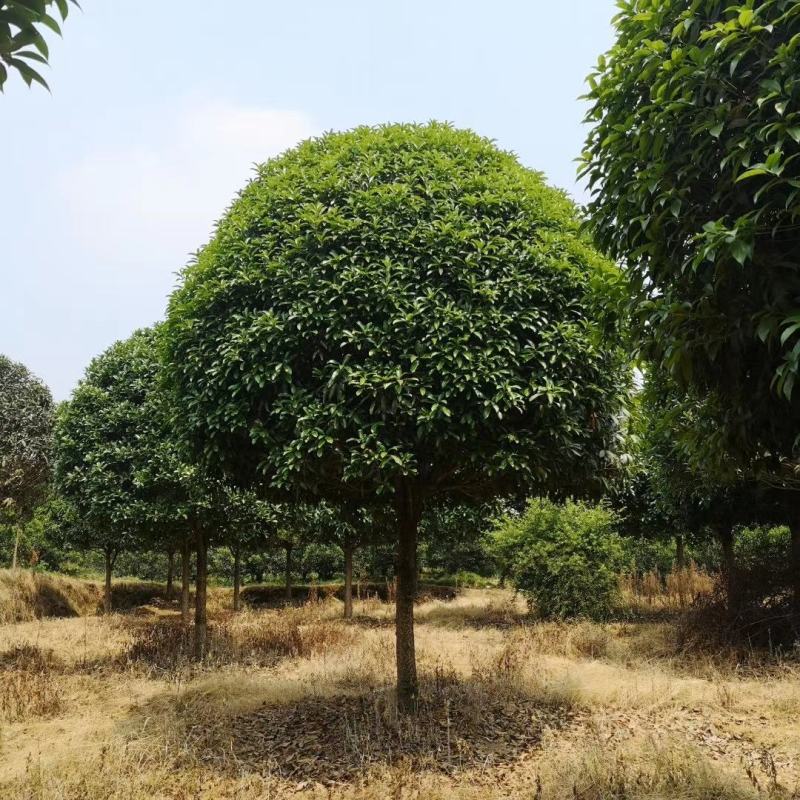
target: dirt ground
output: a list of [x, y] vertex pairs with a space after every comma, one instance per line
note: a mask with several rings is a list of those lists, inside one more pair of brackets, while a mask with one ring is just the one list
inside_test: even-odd
[[55, 619], [0, 625], [0, 797], [6, 800], [128, 800], [245, 798], [457, 798], [603, 799], [608, 798], [800, 798], [800, 669], [790, 660], [772, 659], [757, 668], [731, 653], [687, 651], [669, 614], [639, 615], [635, 622], [557, 624], [531, 621], [521, 600], [502, 590], [465, 590], [453, 601], [428, 601], [417, 608], [417, 643], [421, 682], [420, 709], [414, 718], [397, 718], [393, 705], [393, 607], [377, 600], [358, 602], [354, 621], [341, 620], [342, 604], [335, 598], [297, 608], [230, 613], [219, 602], [212, 614], [212, 650], [202, 667], [190, 662], [190, 637], [172, 609], [145, 606], [126, 614]]

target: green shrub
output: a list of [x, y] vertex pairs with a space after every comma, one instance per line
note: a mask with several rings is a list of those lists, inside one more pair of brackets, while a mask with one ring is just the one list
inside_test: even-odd
[[529, 602], [542, 617], [586, 617], [596, 619], [608, 617], [613, 609], [618, 594], [618, 572], [624, 560], [622, 543], [616, 531], [617, 517], [608, 506], [569, 501], [562, 505], [545, 499], [531, 500], [523, 514], [516, 516], [508, 515], [499, 521], [492, 535], [494, 550], [511, 559], [511, 576], [517, 588], [525, 594]]
[[789, 592], [791, 578], [788, 558], [790, 550], [790, 533], [788, 527], [762, 527], [740, 528], [735, 532], [734, 547], [739, 591], [743, 602], [760, 603]]

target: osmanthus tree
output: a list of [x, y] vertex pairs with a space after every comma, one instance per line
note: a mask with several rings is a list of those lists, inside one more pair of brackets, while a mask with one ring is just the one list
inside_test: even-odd
[[343, 594], [345, 619], [353, 619], [353, 593], [354, 557], [359, 550], [371, 544], [385, 541], [388, 532], [394, 528], [391, 507], [384, 506], [360, 507], [352, 503], [336, 505], [322, 501], [307, 507], [304, 516], [304, 540], [312, 544], [333, 546], [341, 549], [344, 575], [344, 589]]
[[646, 375], [637, 412], [636, 426], [640, 443], [637, 454], [637, 467], [646, 478], [647, 517], [669, 530], [699, 538], [710, 533], [718, 540], [722, 553], [722, 567], [729, 610], [735, 614], [743, 602], [735, 555], [735, 536], [737, 527], [750, 524], [774, 524], [785, 510], [776, 495], [758, 479], [765, 466], [754, 460], [747, 464], [726, 454], [722, 448], [713, 444], [714, 437], [719, 435], [717, 412], [713, 397], [699, 398], [681, 390], [665, 371], [652, 369]]
[[[800, 5], [792, 0], [751, 0], [729, 3], [712, 0], [625, 0], [616, 18], [617, 42], [590, 78], [590, 131], [583, 159], [583, 173], [595, 191], [589, 206], [592, 228], [599, 246], [625, 263], [637, 289], [635, 307], [641, 341], [654, 360], [698, 396], [714, 395], [722, 450], [746, 462], [769, 455], [782, 466], [770, 476], [770, 483], [782, 479], [795, 492], [800, 454], [800, 394], [794, 390], [800, 364], [800, 70]], [[792, 513], [794, 572], [800, 577], [800, 511]]]
[[618, 296], [625, 288], [620, 272], [581, 237], [574, 204], [514, 157], [473, 133], [433, 124], [366, 127], [313, 139], [263, 166], [222, 219], [213, 238], [183, 274], [183, 285], [172, 295], [167, 322], [168, 366], [187, 439], [197, 454], [245, 482], [339, 504], [392, 503], [397, 554], [396, 646], [399, 708], [413, 709], [418, 693], [413, 624], [417, 569], [417, 530], [424, 507], [436, 499], [487, 497], [514, 487], [556, 483], [582, 472], [598, 475], [625, 370], [614, 342]]
[[272, 506], [251, 492], [228, 489], [224, 520], [220, 520], [220, 528], [222, 532], [222, 539], [227, 545], [233, 560], [232, 571], [233, 595], [233, 610], [237, 612], [241, 609], [242, 559], [249, 553], [265, 550], [269, 543], [269, 536], [275, 533], [276, 519], [276, 511]]
[[420, 538], [423, 549], [423, 561], [426, 568], [450, 575], [467, 572], [485, 575], [492, 573], [495, 566], [486, 548], [486, 538], [494, 520], [501, 512], [501, 505], [498, 501], [473, 505], [448, 503], [430, 507], [423, 516], [420, 525]]
[[82, 520], [80, 546], [102, 549], [106, 556], [106, 583], [109, 602], [111, 574], [119, 550], [146, 546], [164, 548], [182, 542], [182, 608], [185, 619], [188, 615], [188, 569], [190, 549], [196, 552], [195, 621], [195, 651], [199, 658], [205, 653], [207, 625], [206, 600], [208, 547], [213, 539], [220, 539], [230, 515], [232, 490], [219, 480], [208, 479], [193, 465], [186, 462], [173, 434], [171, 399], [162, 387], [158, 328], [140, 329], [129, 338], [115, 344], [92, 361], [70, 400], [59, 408], [55, 434], [55, 474], [58, 491], [77, 508]]
[[23, 365], [0, 355], [0, 514], [12, 522], [15, 530], [12, 565], [15, 569], [17, 564], [21, 523], [29, 517], [37, 503], [44, 497], [50, 476], [54, 406], [50, 390]]

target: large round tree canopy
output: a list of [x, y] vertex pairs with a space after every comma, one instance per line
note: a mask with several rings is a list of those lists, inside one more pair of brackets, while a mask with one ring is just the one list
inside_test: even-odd
[[53, 414], [53, 401], [49, 389], [23, 365], [0, 355], [0, 511], [9, 510], [16, 514], [28, 512], [44, 490], [49, 476]]
[[183, 273], [183, 284], [171, 299], [167, 329], [169, 371], [180, 402], [180, 420], [197, 452], [243, 477], [276, 486], [364, 496], [394, 485], [399, 477], [411, 477], [428, 493], [475, 495], [494, 489], [600, 472], [623, 375], [616, 347], [604, 343], [616, 324], [613, 309], [623, 284], [619, 272], [580, 236], [576, 209], [567, 197], [484, 138], [437, 123], [363, 128], [313, 139], [261, 167], [218, 225], [214, 238]]

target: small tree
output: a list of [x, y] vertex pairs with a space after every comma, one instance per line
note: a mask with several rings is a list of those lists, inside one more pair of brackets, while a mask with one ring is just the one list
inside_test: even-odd
[[52, 444], [52, 430], [54, 407], [49, 389], [24, 366], [0, 355], [0, 515], [12, 520], [15, 529], [12, 568], [16, 568], [17, 564], [21, 526], [22, 522], [29, 517], [37, 503], [43, 498], [49, 481]]
[[595, 619], [607, 618], [613, 612], [618, 590], [618, 573], [623, 563], [623, 548], [616, 530], [617, 518], [608, 506], [568, 501], [562, 506], [546, 499], [533, 499], [521, 515], [512, 514], [502, 519], [493, 533], [496, 551], [511, 557], [513, 582], [526, 595], [541, 617], [587, 617]]
[[214, 238], [183, 275], [183, 285], [171, 298], [168, 320], [168, 370], [177, 395], [186, 437], [199, 455], [243, 481], [336, 504], [393, 504], [397, 550], [396, 648], [399, 708], [407, 711], [416, 705], [417, 679], [412, 619], [417, 575], [417, 531], [423, 510], [433, 499], [487, 497], [514, 485], [568, 483], [583, 474], [600, 475], [622, 377], [618, 351], [603, 340], [615, 327], [614, 309], [624, 285], [617, 270], [581, 239], [576, 209], [563, 193], [547, 187], [541, 177], [475, 134], [434, 123], [366, 128], [313, 140], [263, 166], [220, 223]]
[[[88, 536], [85, 545], [118, 547], [123, 542], [162, 547], [184, 541], [182, 607], [186, 610], [188, 598], [188, 561], [190, 546], [196, 553], [195, 622], [195, 654], [201, 658], [205, 651], [207, 620], [206, 610], [207, 556], [210, 541], [225, 531], [225, 521], [230, 518], [231, 489], [220, 481], [207, 478], [193, 465], [185, 462], [174, 436], [170, 398], [161, 385], [158, 328], [138, 330], [129, 339], [116, 343], [91, 363], [69, 402], [60, 407], [56, 427], [56, 478], [59, 491], [78, 508]], [[108, 587], [116, 549], [108, 549], [106, 565]]]
[[223, 537], [232, 557], [233, 610], [239, 612], [241, 605], [242, 559], [247, 553], [265, 548], [268, 543], [268, 533], [274, 529], [276, 512], [270, 505], [256, 497], [253, 493], [231, 490], [228, 498]]

